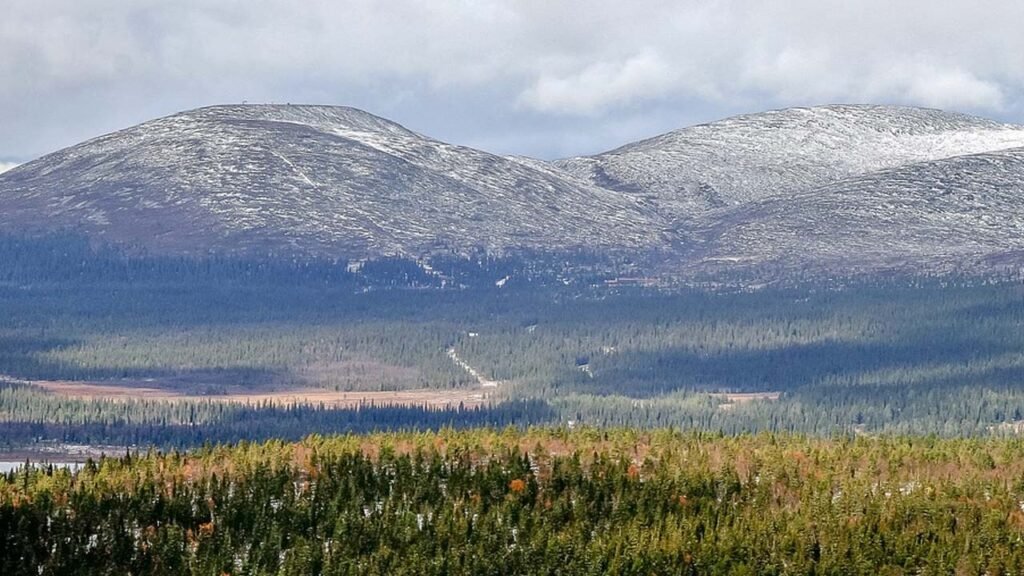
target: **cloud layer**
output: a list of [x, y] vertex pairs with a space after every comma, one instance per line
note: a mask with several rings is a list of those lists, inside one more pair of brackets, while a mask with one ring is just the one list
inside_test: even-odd
[[15, 0], [0, 10], [0, 155], [21, 160], [156, 116], [207, 104], [239, 101], [337, 103], [362, 107], [438, 137], [503, 152], [553, 156], [597, 151], [632, 139], [739, 112], [830, 102], [883, 102], [942, 107], [1018, 121], [1024, 111], [1024, 38], [1017, 26], [1024, 20], [1024, 4], [1013, 0], [901, 0], [787, 0], [764, 2], [757, 0], [476, 0], [367, 0], [290, 2], [283, 0], [94, 0], [51, 0], [36, 2]]

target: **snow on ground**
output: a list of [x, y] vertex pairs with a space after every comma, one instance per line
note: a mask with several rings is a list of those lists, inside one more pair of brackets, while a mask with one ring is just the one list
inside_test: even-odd
[[867, 270], [905, 266], [925, 271], [1018, 258], [1024, 251], [1024, 128], [963, 115], [908, 107], [843, 105], [770, 111], [682, 129], [598, 155], [554, 162], [497, 155], [432, 139], [353, 107], [259, 105], [209, 107], [166, 117], [64, 149], [0, 175], [0, 230], [69, 229], [161, 253], [290, 252], [351, 259], [527, 249], [557, 252], [579, 249], [658, 254], [660, 274], [703, 267], [725, 270], [786, 261], [795, 269], [811, 267]]

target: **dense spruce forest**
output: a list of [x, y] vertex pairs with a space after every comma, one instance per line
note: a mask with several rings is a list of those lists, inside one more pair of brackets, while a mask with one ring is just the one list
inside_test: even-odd
[[864, 438], [817, 439], [790, 435], [727, 436], [666, 431], [532, 429], [524, 432], [444, 429], [438, 433], [308, 438], [296, 445], [277, 441], [163, 454], [150, 452], [88, 462], [79, 472], [43, 467], [26, 468], [0, 476], [0, 566], [8, 574], [542, 574], [877, 575], [1020, 574], [1024, 569], [1024, 443], [1008, 439]]
[[[699, 429], [732, 433], [767, 431], [819, 434], [896, 433], [955, 435], [1014, 435], [1024, 418], [1024, 294], [1019, 278], [985, 282], [964, 278], [892, 278], [756, 286], [740, 283], [640, 287], [616, 281], [637, 263], [576, 255], [448, 256], [424, 261], [306, 262], [276, 259], [168, 258], [95, 247], [73, 236], [0, 241], [0, 449], [48, 441], [185, 448], [209, 441], [296, 439], [314, 433], [499, 425], [571, 424]], [[465, 406], [392, 406], [370, 401], [358, 406], [239, 404], [218, 401], [225, 393], [299, 389], [355, 391], [480, 391], [485, 403]], [[94, 383], [127, 388], [142, 385], [188, 395], [173, 402], [131, 397], [118, 401], [56, 393], [40, 383]], [[482, 390], [480, 377], [494, 383]]]

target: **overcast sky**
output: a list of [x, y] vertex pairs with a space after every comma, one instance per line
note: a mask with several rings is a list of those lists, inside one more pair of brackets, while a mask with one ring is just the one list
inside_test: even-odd
[[247, 101], [352, 105], [389, 118], [431, 136], [492, 151], [550, 158], [598, 151], [686, 125], [740, 113], [788, 106], [840, 102], [898, 103], [951, 109], [1016, 122], [1024, 121], [1024, 3], [1017, 0], [401, 0], [5, 0], [0, 8], [0, 168], [151, 118], [204, 105]]

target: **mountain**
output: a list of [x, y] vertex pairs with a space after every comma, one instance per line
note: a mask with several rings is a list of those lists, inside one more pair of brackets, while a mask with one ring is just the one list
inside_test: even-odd
[[56, 152], [0, 175], [0, 230], [74, 230], [99, 239], [161, 253], [290, 253], [337, 256], [417, 255], [435, 250], [592, 248], [597, 249], [636, 249], [660, 243], [657, 227], [632, 197], [585, 183], [547, 164], [521, 161], [430, 139], [369, 113], [346, 107], [249, 105], [208, 107], [155, 120]]
[[771, 197], [714, 212], [698, 234], [700, 247], [685, 264], [692, 268], [737, 269], [770, 265], [780, 270], [807, 270], [856, 272], [897, 271], [983, 271], [998, 267], [1024, 265], [1024, 147], [911, 164], [847, 179], [801, 192]]
[[962, 155], [1024, 146], [1024, 127], [1001, 124], [980, 118], [935, 110], [895, 106], [837, 105], [808, 108], [795, 108], [745, 115], [682, 129], [590, 157], [571, 158], [557, 162], [560, 167], [599, 186], [634, 194], [670, 219], [691, 218], [713, 209], [738, 205], [776, 195], [817, 188], [841, 180], [912, 163]]
[[205, 107], [145, 123], [53, 153], [0, 175], [0, 233], [76, 231], [96, 240], [163, 254], [261, 254], [353, 258], [531, 250], [555, 253], [584, 249], [597, 254], [625, 254], [634, 275], [676, 277], [704, 273], [762, 275], [871, 273], [893, 269], [913, 273], [964, 270], [980, 273], [1024, 264], [1024, 128], [942, 111], [903, 107], [842, 105], [768, 111], [682, 129], [593, 156], [551, 161], [502, 156], [438, 141], [366, 112], [346, 107], [249, 105]]

